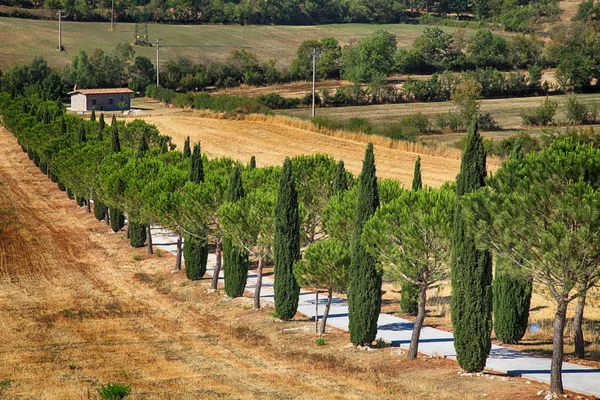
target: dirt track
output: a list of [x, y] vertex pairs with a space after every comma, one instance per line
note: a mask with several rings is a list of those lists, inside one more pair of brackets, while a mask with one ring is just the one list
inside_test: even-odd
[[[325, 153], [337, 159], [343, 159], [347, 169], [356, 174], [360, 173], [366, 145], [365, 143], [328, 136], [282, 124], [276, 124], [257, 121], [203, 118], [190, 113], [181, 112], [163, 115], [142, 117], [149, 122], [156, 125], [162, 134], [171, 136], [180, 149], [187, 135], [191, 136], [192, 142], [200, 140], [202, 144], [202, 150], [210, 157], [228, 156], [246, 162], [255, 154], [258, 166], [283, 164], [286, 155], [291, 157], [304, 154]], [[396, 178], [406, 186], [410, 186], [413, 178], [414, 164], [418, 154], [401, 150], [391, 149], [375, 145], [375, 153], [377, 176], [385, 178]], [[422, 155], [422, 175], [424, 184], [437, 187], [449, 180], [454, 180], [459, 170], [460, 160], [426, 155]]]

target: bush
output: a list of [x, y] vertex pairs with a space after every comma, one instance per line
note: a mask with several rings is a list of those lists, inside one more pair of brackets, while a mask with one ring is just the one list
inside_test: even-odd
[[98, 390], [98, 393], [102, 399], [111, 400], [118, 400], [123, 399], [128, 396], [131, 392], [131, 384], [127, 385], [128, 384], [114, 383], [110, 383], [101, 386]]
[[184, 239], [184, 249], [185, 269], [187, 278], [191, 280], [200, 280], [206, 272], [208, 253], [208, 249], [207, 240], [188, 235], [186, 235]]
[[490, 113], [485, 113], [487, 114], [480, 114], [478, 118], [479, 129], [485, 131], [496, 131], [500, 130], [500, 127], [496, 120], [492, 117]]
[[533, 110], [523, 110], [521, 113], [521, 117], [525, 125], [545, 126], [552, 123], [554, 117], [558, 108], [558, 104], [546, 97], [545, 101], [537, 108]]
[[578, 125], [587, 123], [591, 121], [591, 114], [586, 105], [577, 100], [576, 96], [569, 96], [566, 103], [566, 117], [569, 124]]
[[119, 231], [124, 227], [125, 223], [125, 219], [123, 213], [119, 210], [114, 208], [110, 208], [109, 211], [109, 216], [110, 224], [112, 229], [115, 233]]
[[261, 105], [270, 109], [287, 109], [296, 108], [301, 102], [301, 100], [297, 98], [285, 98], [277, 93], [268, 93], [270, 94], [260, 96], [256, 98], [257, 102], [261, 104]]

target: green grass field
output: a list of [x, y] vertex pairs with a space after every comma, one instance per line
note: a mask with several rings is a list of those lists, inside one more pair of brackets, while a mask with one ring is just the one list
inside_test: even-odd
[[[225, 58], [232, 48], [245, 48], [257, 53], [260, 59], [275, 58], [281, 66], [289, 66], [301, 42], [308, 39], [316, 39], [332, 36], [336, 37], [343, 46], [351, 43], [380, 29], [387, 30], [396, 34], [399, 46], [409, 46], [415, 38], [421, 34], [425, 26], [400, 24], [388, 25], [349, 24], [314, 26], [240, 26], [218, 25], [181, 25], [149, 24], [148, 29], [150, 42], [158, 38], [162, 39], [161, 60], [167, 60], [186, 55], [195, 61], [200, 57]], [[133, 42], [135, 24], [125, 23], [116, 23], [116, 32], [110, 32], [110, 23], [77, 22], [63, 21], [63, 40], [64, 52], [58, 52], [58, 21], [29, 20], [10, 18], [0, 18], [0, 37], [5, 39], [0, 42], [0, 69], [5, 70], [16, 64], [28, 63], [34, 56], [43, 56], [52, 67], [60, 67], [68, 63], [80, 48], [90, 52], [97, 48], [112, 50], [117, 42]], [[135, 46], [136, 54], [143, 55], [155, 60], [156, 48]], [[456, 28], [442, 28], [450, 32]]]

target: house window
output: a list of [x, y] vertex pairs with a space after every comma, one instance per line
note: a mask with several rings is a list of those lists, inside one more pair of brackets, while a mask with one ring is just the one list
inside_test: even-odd
[[92, 106], [95, 106], [96, 104], [96, 99], [92, 99]]
[[111, 98], [109, 98], [109, 105], [112, 105], [113, 103], [113, 99]]

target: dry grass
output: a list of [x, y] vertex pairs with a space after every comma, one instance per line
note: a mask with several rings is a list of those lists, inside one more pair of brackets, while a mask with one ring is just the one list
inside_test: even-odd
[[[317, 128], [308, 121], [282, 116], [253, 115], [234, 117], [212, 112], [164, 108], [157, 103], [145, 100], [138, 104], [148, 111], [146, 115], [136, 116], [156, 125], [162, 133], [171, 136], [176, 144], [181, 147], [188, 134], [193, 141], [201, 140], [204, 152], [210, 157], [229, 156], [246, 162], [255, 154], [259, 166], [282, 164], [286, 156], [292, 157], [304, 154], [326, 153], [337, 159], [343, 159], [347, 168], [355, 174], [360, 172], [366, 142], [373, 142], [375, 147], [378, 176], [386, 178], [395, 178], [405, 185], [411, 185], [415, 159], [419, 154], [422, 158], [423, 179], [425, 184], [437, 187], [450, 180], [454, 180], [460, 166], [460, 151], [448, 147], [396, 141], [388, 138], [357, 133]], [[495, 170], [500, 164], [501, 160], [489, 157], [489, 170]]]
[[174, 258], [170, 256], [144, 258], [141, 262], [133, 262], [133, 256], [143, 254], [145, 249], [132, 249], [120, 234], [112, 234], [108, 228], [80, 209], [39, 172], [20, 150], [15, 139], [0, 129], [0, 200], [13, 208], [10, 220], [2, 219], [0, 240], [0, 397], [8, 399], [69, 399], [96, 398], [97, 385], [110, 382], [132, 383], [132, 399], [258, 398], [407, 399], [477, 399], [484, 395], [496, 399], [535, 399], [537, 391], [548, 386], [515, 378], [457, 377], [457, 364], [449, 360], [424, 358], [410, 362], [394, 348], [365, 352], [348, 346], [348, 334], [340, 332], [328, 333], [326, 346], [316, 347], [311, 322], [304, 318], [282, 323], [269, 315], [270, 307], [258, 312], [251, 311], [251, 298], [227, 299], [220, 293], [208, 293], [209, 281], [188, 282], [182, 272], [172, 273]]

